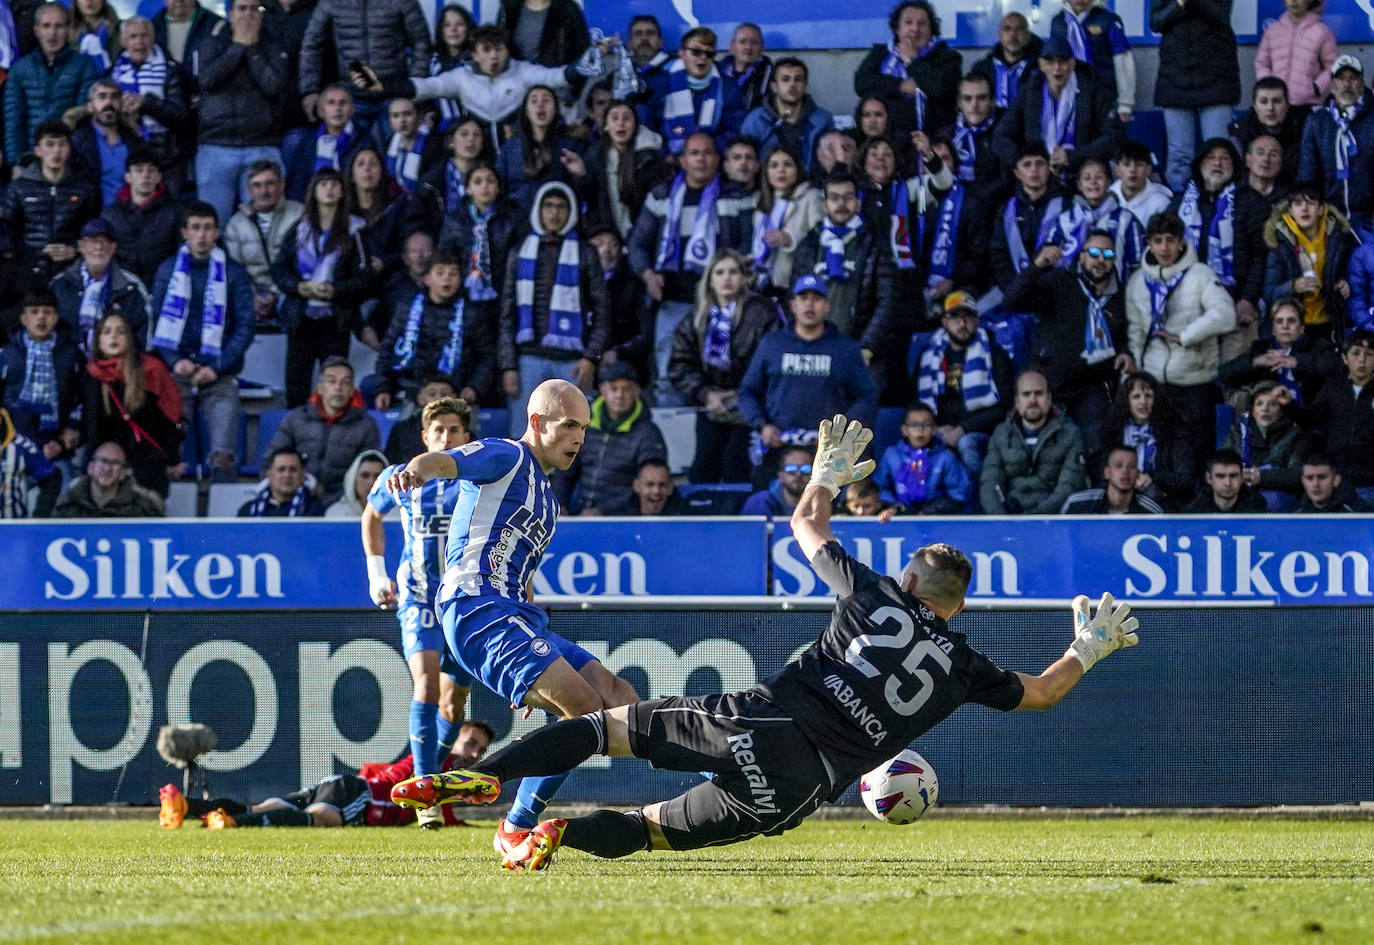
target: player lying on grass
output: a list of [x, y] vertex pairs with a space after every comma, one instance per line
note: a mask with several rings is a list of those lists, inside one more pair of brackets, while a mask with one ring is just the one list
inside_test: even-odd
[[[392, 787], [414, 775], [413, 756], [407, 755], [395, 764], [367, 764], [355, 775], [334, 775], [306, 789], [283, 797], [269, 798], [252, 805], [225, 798], [206, 800], [185, 797], [175, 784], [168, 784], [160, 789], [159, 823], [163, 828], [178, 829], [188, 815], [202, 818], [203, 826], [213, 830], [237, 827], [280, 827], [401, 826], [415, 822], [415, 810], [394, 804], [389, 797]], [[486, 752], [495, 732], [484, 721], [470, 720], [462, 724], [452, 751], [444, 763], [446, 770], [476, 763]], [[464, 823], [445, 808], [443, 821], [451, 826]]]
[[749, 691], [737, 694], [662, 698], [599, 711], [548, 726], [512, 744], [470, 769], [402, 783], [392, 794], [399, 803], [492, 802], [504, 781], [570, 769], [596, 754], [642, 757], [661, 769], [714, 772], [715, 777], [676, 798], [626, 813], [604, 810], [572, 820], [545, 820], [503, 859], [505, 869], [542, 869], [560, 844], [610, 858], [646, 849], [684, 850], [730, 843], [792, 829], [824, 801], [837, 799], [855, 779], [898, 752], [968, 701], [1003, 710], [1048, 708], [1058, 703], [1096, 662], [1119, 647], [1135, 645], [1138, 621], [1106, 593], [1092, 616], [1085, 596], [1073, 600], [1074, 638], [1064, 656], [1036, 676], [1002, 670], [947, 627], [947, 621], [962, 610], [972, 568], [966, 556], [947, 544], [931, 544], [917, 550], [898, 581], [879, 575], [845, 553], [829, 529], [830, 505], [842, 487], [871, 473], [873, 462], [858, 463], [872, 432], [839, 416], [822, 422], [813, 476], [791, 518], [793, 533], [816, 571], [839, 596], [826, 631], [800, 657]]

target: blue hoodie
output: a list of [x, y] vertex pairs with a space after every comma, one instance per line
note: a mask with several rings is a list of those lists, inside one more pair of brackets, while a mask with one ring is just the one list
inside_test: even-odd
[[872, 427], [876, 414], [879, 392], [857, 342], [827, 322], [824, 333], [814, 341], [803, 340], [792, 325], [762, 337], [739, 388], [739, 409], [756, 431], [769, 423], [783, 430], [814, 430], [819, 421], [839, 413]]
[[935, 438], [926, 449], [928, 453], [924, 497], [911, 493], [911, 476], [906, 473], [916, 456], [917, 450], [905, 442], [897, 442], [883, 452], [872, 479], [879, 487], [882, 500], [889, 503], [897, 503], [909, 510], [932, 514], [956, 514], [967, 510], [972, 492], [972, 484], [967, 470], [953, 452], [945, 447], [940, 439]]

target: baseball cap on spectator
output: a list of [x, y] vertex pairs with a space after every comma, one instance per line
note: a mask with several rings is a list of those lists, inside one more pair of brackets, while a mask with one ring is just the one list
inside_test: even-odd
[[640, 383], [638, 373], [630, 364], [620, 360], [601, 365], [597, 374], [597, 384], [610, 383], [619, 380], [628, 379], [633, 381], [637, 384]]
[[951, 291], [945, 298], [942, 307], [942, 314], [951, 315], [961, 311], [971, 313], [976, 316], [978, 312], [977, 302], [972, 294], [961, 290]]
[[1331, 66], [1330, 74], [1334, 77], [1344, 69], [1351, 69], [1363, 75], [1363, 69], [1361, 61], [1355, 55], [1346, 53], [1338, 56]]
[[80, 238], [87, 238], [103, 236], [112, 240], [116, 239], [115, 231], [103, 217], [97, 217], [85, 223], [80, 232]]
[[818, 276], [814, 274], [805, 274], [796, 279], [793, 285], [792, 292], [793, 296], [799, 295], [805, 292], [813, 292], [828, 298], [828, 288], [825, 282]]
[[1074, 55], [1071, 47], [1066, 37], [1059, 35], [1052, 35], [1043, 42], [1040, 54], [1040, 58], [1048, 58], [1073, 59]]

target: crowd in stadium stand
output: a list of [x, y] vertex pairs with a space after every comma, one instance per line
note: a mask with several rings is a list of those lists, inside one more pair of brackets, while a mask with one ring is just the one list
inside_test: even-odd
[[[1168, 133], [1161, 161], [1130, 132], [1149, 104], [1121, 19], [1096, 0], [1068, 0], [1040, 37], [1017, 12], [1002, 17], [996, 46], [967, 70], [927, 0], [903, 0], [855, 73], [853, 122], [814, 99], [804, 58], [766, 55], [760, 28], [688, 29], [670, 50], [653, 16], [634, 16], [615, 37], [590, 28], [573, 0], [503, 0], [497, 23], [479, 26], [461, 6], [445, 7], [432, 34], [417, 0], [229, 0], [224, 20], [192, 0], [168, 0], [156, 17], [119, 20], [108, 0], [0, 3], [4, 194], [0, 228], [0, 517], [161, 515], [171, 484], [193, 477], [261, 485], [240, 516], [356, 515], [381, 468], [420, 452], [418, 408], [450, 395], [510, 425], [481, 435], [521, 435], [525, 397], [544, 378], [572, 379], [592, 400], [591, 427], [577, 464], [554, 483], [568, 512], [666, 516], [694, 511], [789, 514], [808, 477], [817, 421], [839, 411], [873, 425], [882, 411], [902, 417], [878, 456], [878, 473], [842, 500], [854, 515], [1363, 511], [1374, 493], [1374, 103], [1358, 58], [1340, 53], [1317, 0], [1292, 0], [1260, 38], [1249, 106], [1239, 112], [1242, 80], [1229, 0], [1151, 0], [1150, 27], [1161, 35], [1154, 99]], [[252, 457], [244, 453], [244, 374], [257, 377], [257, 335], [284, 340], [275, 388], [287, 413]], [[653, 410], [695, 409], [695, 454], [676, 484]], [[363, 365], [348, 360], [359, 344], [377, 353]]]

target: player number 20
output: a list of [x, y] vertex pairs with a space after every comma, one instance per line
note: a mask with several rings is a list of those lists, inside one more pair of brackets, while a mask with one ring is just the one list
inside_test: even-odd
[[[893, 710], [903, 716], [915, 715], [930, 697], [934, 686], [933, 677], [920, 664], [928, 657], [934, 659], [946, 674], [952, 669], [950, 657], [929, 638], [923, 638], [908, 650], [900, 666], [904, 674], [896, 672], [888, 675], [884, 688], [885, 699]], [[885, 605], [869, 616], [879, 628], [891, 623], [896, 623], [897, 632], [885, 635], [875, 634], [863, 634], [852, 640], [846, 650], [845, 661], [868, 678], [877, 677], [881, 671], [860, 652], [868, 647], [900, 649], [910, 646], [915, 634], [914, 622], [909, 614], [895, 607]], [[908, 698], [901, 698], [904, 684], [912, 681], [916, 682], [916, 691]]]

